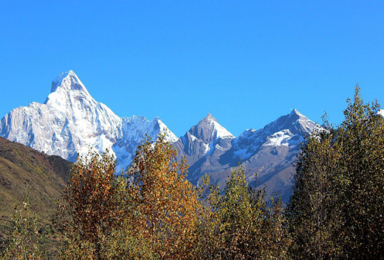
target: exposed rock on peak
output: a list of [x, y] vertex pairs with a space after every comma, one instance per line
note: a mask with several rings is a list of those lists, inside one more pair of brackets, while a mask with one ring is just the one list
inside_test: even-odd
[[211, 113], [208, 113], [206, 117], [201, 120], [209, 121], [213, 121], [212, 120], [217, 122], [217, 120], [213, 117]]
[[176, 148], [178, 148], [180, 152], [179, 156], [184, 156], [188, 159], [188, 164], [191, 165], [189, 178], [192, 183], [196, 184], [200, 175], [199, 176], [200, 169], [206, 165], [208, 161], [213, 162], [213, 164], [218, 163], [220, 157], [223, 153], [231, 148], [231, 143], [234, 137], [231, 133], [218, 123], [216, 119], [209, 113], [206, 117], [199, 121], [197, 125], [194, 126], [174, 144]]
[[304, 136], [320, 126], [319, 126], [300, 113], [295, 108], [290, 114], [280, 117], [276, 120], [270, 123], [263, 128], [258, 130], [253, 129], [244, 131], [235, 141], [235, 146], [241, 150], [247, 149], [247, 152], [236, 152], [243, 159], [255, 152], [263, 145], [284, 146], [295, 145], [302, 141]]

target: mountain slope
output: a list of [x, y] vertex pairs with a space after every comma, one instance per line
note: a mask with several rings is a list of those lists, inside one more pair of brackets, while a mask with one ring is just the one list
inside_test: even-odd
[[201, 168], [205, 162], [204, 158], [211, 158], [210, 170], [214, 171], [214, 165], [218, 160], [219, 157], [226, 151], [231, 148], [231, 141], [235, 138], [232, 134], [219, 124], [215, 118], [210, 113], [206, 117], [199, 121], [197, 125], [193, 126], [187, 133], [174, 143], [174, 145], [179, 151], [179, 158], [183, 156], [186, 158], [190, 166], [188, 178], [195, 185], [201, 176], [199, 170], [195, 170], [195, 168]]
[[44, 225], [49, 225], [51, 217], [56, 208], [55, 201], [63, 195], [63, 192], [69, 178], [71, 163], [58, 156], [49, 156], [21, 144], [9, 141], [0, 137], [0, 234], [0, 244], [5, 240], [11, 226], [11, 218], [14, 211], [14, 206], [16, 202], [20, 207], [25, 196], [27, 195], [34, 211], [40, 214], [40, 227]]
[[[320, 127], [294, 109], [290, 114], [281, 117], [266, 126], [262, 129], [256, 130], [252, 129], [244, 131], [239, 137], [235, 138], [232, 136], [216, 140], [210, 147], [214, 147], [213, 152], [199, 153], [194, 153], [196, 145], [202, 143], [206, 145], [204, 141], [204, 136], [214, 135], [212, 130], [205, 128], [204, 135], [198, 135], [194, 138], [190, 138], [192, 130], [188, 131], [176, 144], [181, 154], [187, 158], [190, 165], [188, 177], [192, 183], [198, 184], [201, 177], [207, 174], [211, 176], [212, 182], [217, 183], [223, 188], [232, 168], [237, 166], [240, 161], [246, 169], [247, 181], [252, 185], [258, 187], [263, 186], [267, 186], [267, 194], [271, 195], [275, 192], [282, 196], [284, 202], [288, 202], [291, 192], [291, 188], [292, 184], [291, 175], [294, 171], [293, 165], [295, 157], [299, 150], [298, 146], [303, 140], [306, 135]], [[258, 179], [256, 184], [254, 175], [257, 171]], [[201, 122], [195, 127], [190, 128], [195, 129]], [[190, 159], [191, 155], [195, 156]]]
[[230, 172], [231, 168], [242, 162], [247, 172], [247, 180], [255, 186], [253, 173], [258, 172], [259, 180], [257, 186], [267, 185], [268, 194], [276, 192], [282, 195], [285, 202], [287, 202], [291, 191], [291, 173], [295, 171], [292, 165], [298, 151], [298, 146], [306, 134], [311, 133], [318, 126], [296, 110], [287, 115], [281, 117], [259, 130], [250, 129], [243, 132], [239, 137], [235, 137], [222, 126], [218, 122], [210, 113], [188, 130], [184, 136], [177, 138], [158, 117], [150, 121], [142, 116], [126, 118], [120, 118], [105, 105], [94, 100], [84, 85], [73, 71], [59, 75], [52, 83], [51, 91], [43, 105], [35, 102], [26, 107], [20, 107], [13, 110], [0, 121], [0, 135], [10, 140], [22, 143], [33, 148], [51, 155], [58, 155], [72, 162], [76, 160], [77, 154], [85, 155], [90, 147], [101, 153], [108, 148], [117, 158], [117, 173], [130, 165], [134, 156], [137, 147], [147, 134], [154, 140], [159, 133], [165, 133], [166, 137], [179, 151], [179, 158], [185, 156], [190, 166], [188, 178], [194, 185], [198, 184], [202, 176], [206, 174], [211, 175], [213, 181], [219, 183], [220, 187], [224, 187], [225, 181]]

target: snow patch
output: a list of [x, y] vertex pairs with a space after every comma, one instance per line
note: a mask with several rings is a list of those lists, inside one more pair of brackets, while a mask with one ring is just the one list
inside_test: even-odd
[[269, 137], [267, 142], [263, 145], [266, 146], [289, 146], [288, 141], [291, 139], [292, 135], [289, 130], [284, 130], [275, 133]]

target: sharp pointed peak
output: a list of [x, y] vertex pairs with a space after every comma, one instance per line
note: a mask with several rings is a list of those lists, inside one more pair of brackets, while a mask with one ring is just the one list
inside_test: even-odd
[[77, 90], [85, 93], [89, 95], [88, 91], [87, 90], [77, 75], [73, 70], [69, 70], [69, 71], [62, 73], [58, 76], [52, 81], [51, 93], [56, 91], [59, 87], [64, 87], [67, 91], [72, 90]]
[[62, 73], [55, 78], [52, 82], [52, 86], [56, 85], [56, 86], [60, 85], [65, 78], [69, 77], [73, 77], [78, 79], [78, 77], [74, 71], [72, 70], [68, 70], [70, 71], [64, 72]]
[[217, 120], [213, 117], [211, 113], [208, 113], [206, 117], [204, 117], [201, 121], [205, 120], [206, 121], [212, 121], [212, 120], [217, 122]]
[[294, 110], [293, 108], [290, 114], [291, 117], [293, 115], [301, 117], [306, 117], [304, 115], [299, 112], [295, 107]]
[[197, 125], [193, 126], [188, 132], [198, 138], [206, 142], [210, 142], [214, 139], [221, 138], [234, 138], [234, 137], [231, 133], [218, 123], [218, 122], [209, 112], [208, 115], [199, 121]]

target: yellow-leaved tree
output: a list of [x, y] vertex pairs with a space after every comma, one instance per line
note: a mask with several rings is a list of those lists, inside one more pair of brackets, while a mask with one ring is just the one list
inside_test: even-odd
[[155, 143], [148, 138], [137, 148], [136, 155], [129, 170], [118, 177], [115, 173], [115, 162], [113, 157], [107, 153], [100, 155], [94, 153], [77, 161], [72, 170], [70, 180], [65, 193], [64, 200], [60, 206], [56, 220], [56, 226], [61, 230], [65, 240], [61, 255], [63, 259], [192, 259], [195, 245], [198, 238], [196, 230], [202, 218], [204, 209], [207, 216], [210, 209], [201, 205], [196, 188], [186, 179], [187, 166], [184, 160], [176, 161], [177, 152], [167, 140], [161, 134]]
[[177, 151], [170, 143], [166, 141], [164, 135], [160, 135], [156, 142], [152, 142], [149, 137], [138, 148], [134, 159], [132, 165], [127, 174], [130, 200], [132, 201], [134, 210], [133, 216], [135, 234], [141, 234], [149, 244], [154, 257], [165, 259], [178, 259], [193, 258], [192, 251], [196, 238], [196, 227], [202, 207], [195, 187], [186, 179], [187, 167], [185, 160], [176, 161]]
[[128, 214], [128, 198], [126, 195], [126, 184], [124, 179], [115, 175], [115, 161], [112, 155], [107, 152], [102, 155], [92, 152], [88, 156], [81, 158], [73, 165], [70, 177], [69, 182], [66, 188], [64, 197], [59, 206], [58, 211], [54, 220], [57, 228], [63, 233], [64, 246], [60, 257], [64, 259], [104, 259], [117, 254], [111, 253], [110, 243], [114, 237], [119, 235], [117, 232], [122, 226]]

